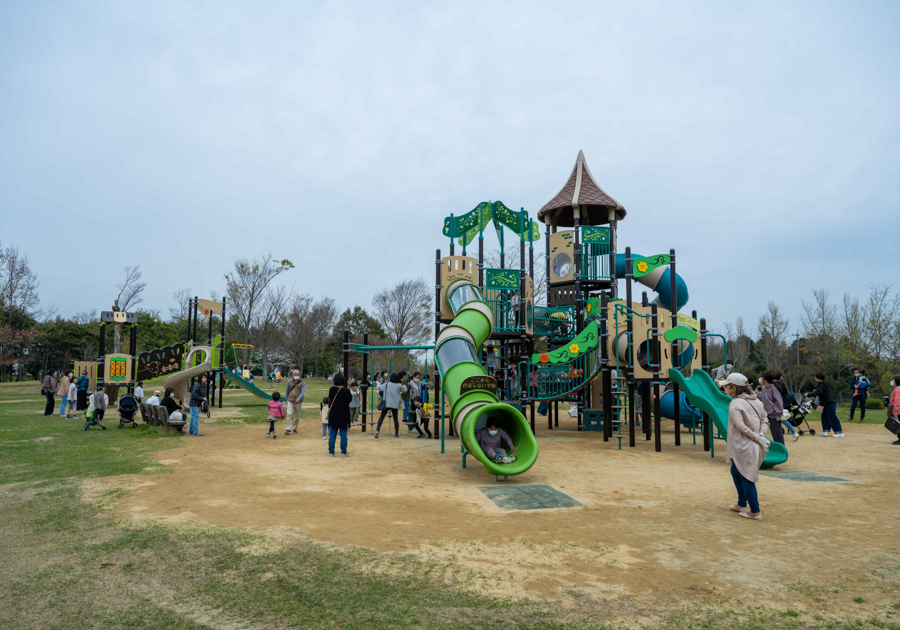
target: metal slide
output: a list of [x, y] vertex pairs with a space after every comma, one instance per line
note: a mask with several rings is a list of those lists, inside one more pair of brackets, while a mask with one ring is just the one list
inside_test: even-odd
[[265, 392], [252, 383], [243, 379], [240, 375], [228, 369], [223, 367], [222, 376], [227, 380], [231, 382], [259, 397], [268, 400], [272, 400], [271, 394]]
[[[537, 460], [538, 446], [529, 424], [518, 409], [499, 400], [495, 394], [487, 389], [469, 388], [470, 380], [462, 392], [464, 382], [470, 377], [487, 377], [479, 359], [479, 349], [491, 333], [493, 322], [492, 314], [479, 287], [469, 280], [459, 280], [450, 285], [445, 292], [445, 299], [456, 318], [439, 333], [435, 348], [435, 354], [443, 381], [443, 389], [449, 400], [451, 420], [467, 451], [482, 463], [488, 473], [495, 475], [516, 475], [527, 471]], [[507, 464], [495, 463], [487, 458], [477, 443], [475, 433], [484, 427], [489, 418], [510, 435], [516, 446], [517, 461]]]

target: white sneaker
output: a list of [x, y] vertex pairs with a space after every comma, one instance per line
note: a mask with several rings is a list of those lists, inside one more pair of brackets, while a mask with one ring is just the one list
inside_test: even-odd
[[503, 457], [501, 460], [502, 463], [507, 464], [513, 462], [511, 461], [515, 461], [510, 457]]
[[799, 433], [795, 433], [793, 434], [792, 435], [792, 442], [796, 442], [799, 438], [800, 437]]
[[325, 440], [329, 439], [328, 438], [328, 436], [324, 436], [320, 439]]
[[844, 438], [845, 436], [843, 432], [838, 432], [840, 433], [834, 433], [832, 437], [837, 438]]
[[824, 431], [819, 434], [821, 438], [822, 437], [829, 437], [829, 435], [830, 435], [828, 431]]

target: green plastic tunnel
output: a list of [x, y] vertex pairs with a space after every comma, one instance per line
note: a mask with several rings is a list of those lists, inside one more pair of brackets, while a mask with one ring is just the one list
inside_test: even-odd
[[[487, 472], [494, 475], [518, 475], [531, 468], [538, 456], [538, 445], [526, 419], [518, 409], [499, 400], [495, 394], [485, 390], [471, 390], [461, 394], [461, 386], [466, 377], [487, 375], [479, 360], [478, 350], [490, 335], [493, 324], [493, 316], [478, 286], [466, 279], [452, 283], [445, 293], [445, 299], [455, 316], [453, 322], [443, 329], [436, 340], [435, 354], [443, 381], [444, 391], [449, 400], [451, 421], [466, 450], [483, 464]], [[516, 448], [517, 461], [507, 464], [494, 463], [482, 452], [474, 435], [485, 426], [488, 420], [492, 420], [512, 438]]]

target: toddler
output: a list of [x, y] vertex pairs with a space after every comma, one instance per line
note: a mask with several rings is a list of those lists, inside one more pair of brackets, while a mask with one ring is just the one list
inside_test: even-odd
[[283, 404], [280, 400], [281, 396], [278, 391], [272, 393], [272, 399], [268, 404], [268, 415], [267, 419], [270, 424], [269, 431], [266, 435], [266, 437], [272, 437], [272, 439], [276, 439], [275, 424], [278, 420], [285, 418], [285, 409]]
[[77, 389], [76, 380], [72, 378], [69, 385], [67, 396], [67, 405], [66, 418], [77, 419], [76, 407], [77, 397]]
[[421, 397], [416, 397], [413, 401], [416, 417], [416, 422], [415, 427], [419, 435], [418, 435], [417, 439], [425, 438], [426, 439], [433, 439], [433, 436], [429, 429], [430, 415], [426, 409]]
[[360, 396], [358, 390], [359, 386], [357, 381], [351, 381], [350, 387], [352, 399], [349, 405], [350, 417], [350, 425], [354, 424], [358, 418], [360, 406]]
[[320, 416], [322, 424], [322, 440], [328, 439], [327, 433], [328, 431], [328, 417], [330, 409], [330, 399], [326, 396], [320, 404]]

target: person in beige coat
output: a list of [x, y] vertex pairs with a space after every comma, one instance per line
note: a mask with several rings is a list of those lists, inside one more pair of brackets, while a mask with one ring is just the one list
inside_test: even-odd
[[769, 428], [765, 407], [753, 391], [747, 378], [740, 373], [731, 373], [727, 378], [719, 382], [726, 395], [733, 398], [728, 412], [727, 449], [726, 464], [731, 464], [731, 472], [738, 495], [738, 504], [728, 506], [732, 510], [738, 512], [741, 517], [762, 521], [756, 486], [759, 477], [758, 472], [769, 447], [769, 442], [765, 436]]

